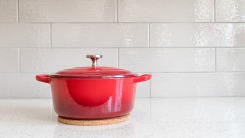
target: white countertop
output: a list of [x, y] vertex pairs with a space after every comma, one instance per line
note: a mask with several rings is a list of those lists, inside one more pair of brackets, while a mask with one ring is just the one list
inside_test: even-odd
[[74, 126], [62, 124], [57, 122], [57, 117], [52, 108], [52, 99], [0, 99], [0, 138], [13, 137], [21, 137], [25, 138], [30, 137], [52, 137], [57, 138], [80, 137], [94, 138], [92, 137], [120, 138], [135, 137], [140, 138], [144, 137], [148, 138], [150, 137], [163, 138], [174, 137], [179, 138], [184, 137], [189, 138], [206, 137], [210, 138], [214, 137], [227, 138], [225, 137], [244, 138], [245, 136], [245, 98], [233, 97], [227, 98], [223, 97], [219, 98], [142, 98], [137, 98], [134, 109], [131, 114], [131, 119], [130, 121], [118, 124], [105, 126], [89, 126]]

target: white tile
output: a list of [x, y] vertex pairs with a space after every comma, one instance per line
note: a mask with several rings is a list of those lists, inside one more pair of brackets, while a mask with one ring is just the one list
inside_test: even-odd
[[214, 4], [213, 0], [158, 0], [118, 0], [118, 16], [119, 22], [182, 22], [211, 22], [213, 21], [214, 11]]
[[50, 97], [51, 95], [50, 85], [48, 84], [41, 83], [35, 80], [35, 74], [8, 74], [4, 75], [0, 75], [0, 98], [11, 98], [30, 97]]
[[68, 0], [70, 1], [64, 0], [19, 0], [19, 18], [20, 22], [115, 22], [116, 20], [116, 0]]
[[191, 23], [173, 24], [166, 24], [154, 23], [150, 25], [150, 47], [240, 47], [245, 46], [245, 41], [244, 24], [219, 23], [215, 23], [213, 24], [209, 23], [195, 24]]
[[106, 23], [108, 24], [100, 23], [89, 23], [91, 24], [85, 23], [82, 24], [53, 24], [52, 27], [52, 41], [53, 47], [148, 47], [148, 24], [140, 23]]
[[1, 24], [0, 25], [0, 36], [1, 40], [0, 43], [0, 47], [49, 47], [50, 45], [50, 25], [48, 24], [11, 24], [3, 23]]
[[18, 66], [18, 50], [16, 49], [0, 49], [0, 73], [11, 73], [18, 72], [19, 67]]
[[102, 54], [103, 58], [98, 60], [98, 65], [100, 66], [104, 66], [117, 67], [117, 49], [107, 48], [108, 49], [90, 48], [85, 48], [83, 49], [21, 49], [21, 72], [52, 72], [52, 73], [65, 69], [74, 67], [87, 66], [91, 66], [92, 64], [91, 60], [86, 58], [86, 55], [91, 54]]
[[17, 22], [17, 10], [18, 0], [0, 0], [0, 22]]
[[245, 80], [245, 73], [159, 73], [155, 73], [152, 78], [151, 85], [151, 96], [154, 97], [183, 97], [204, 96], [245, 96], [245, 84], [244, 86]]
[[136, 97], [143, 98], [141, 97], [146, 97], [144, 98], [149, 97], [150, 97], [150, 87], [149, 89], [150, 85], [150, 82], [148, 81], [145, 82], [137, 83], [136, 90]]
[[[136, 97], [141, 97], [139, 98], [146, 97], [150, 97], [150, 81], [145, 81], [143, 82], [137, 83], [136, 86]], [[147, 73], [135, 73], [138, 74], [139, 76], [145, 74]]]
[[217, 49], [216, 54], [216, 58], [217, 58], [216, 62], [216, 66], [218, 71], [245, 71], [245, 47], [244, 49], [242, 48], [225, 48], [221, 49]]
[[214, 71], [215, 63], [214, 64], [215, 58], [215, 53], [213, 48], [121, 48], [123, 49], [119, 49], [119, 67], [127, 69], [136, 72], [197, 72]]
[[243, 0], [216, 0], [216, 21], [221, 22], [244, 22], [245, 20], [245, 1]]

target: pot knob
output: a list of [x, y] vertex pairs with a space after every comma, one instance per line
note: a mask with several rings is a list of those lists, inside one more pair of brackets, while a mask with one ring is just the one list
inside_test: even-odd
[[92, 67], [97, 67], [97, 61], [98, 59], [104, 57], [101, 55], [86, 55], [86, 58], [90, 58], [92, 61]]

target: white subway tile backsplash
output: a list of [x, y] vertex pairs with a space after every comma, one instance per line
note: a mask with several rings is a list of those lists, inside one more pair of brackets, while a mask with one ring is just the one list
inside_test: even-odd
[[106, 66], [117, 67], [117, 59], [118, 61], [117, 53], [117, 49], [107, 48], [108, 49], [94, 48], [72, 49], [30, 49], [25, 48], [27, 49], [21, 49], [21, 72], [52, 72], [52, 73], [65, 69], [74, 67], [85, 66], [89, 66], [93, 65], [91, 60], [86, 58], [86, 55], [91, 54], [102, 54], [103, 58], [98, 60], [98, 65], [101, 66]]
[[245, 73], [231, 73], [225, 72], [227, 73], [161, 73], [157, 74], [157, 73], [153, 74], [153, 76], [151, 86], [152, 90], [151, 91], [151, 96], [154, 97], [180, 97], [207, 96], [245, 96], [245, 84], [244, 86], [245, 78]]
[[207, 72], [214, 71], [215, 69], [215, 50], [212, 48], [123, 48], [119, 49], [119, 67], [128, 69], [135, 72]]
[[88, 54], [102, 54], [103, 58], [98, 61], [98, 66], [103, 66], [118, 67], [129, 70], [140, 75], [147, 73], [153, 73], [152, 80], [136, 84], [136, 97], [183, 97], [206, 96], [245, 96], [245, 1], [243, 0], [0, 0], [0, 98], [35, 97], [51, 97], [50, 85], [37, 82], [35, 79], [35, 74], [48, 73], [54, 73], [60, 70], [74, 67], [85, 66], [91, 66], [92, 62], [84, 56]]
[[221, 23], [203, 23], [199, 24], [191, 23], [184, 23], [180, 24], [178, 23], [170, 24], [166, 24], [154, 23], [150, 25], [150, 47], [245, 47], [245, 41], [244, 24], [240, 23], [241, 24]]
[[20, 47], [18, 48], [25, 47], [50, 47], [50, 25], [48, 24], [13, 24], [1, 23], [0, 26], [0, 48], [5, 47], [7, 48], [12, 47]]
[[243, 0], [216, 0], [216, 21], [221, 22], [244, 22], [245, 20], [245, 1]]
[[149, 81], [146, 82], [138, 83], [136, 87], [136, 97], [144, 98], [149, 97], [150, 97], [150, 90], [149, 86], [150, 88], [149, 84], [150, 86]]
[[119, 22], [212, 22], [214, 19], [214, 1], [212, 0], [157, 0], [118, 0], [118, 16]]
[[18, 0], [0, 0], [0, 22], [17, 22], [17, 10]]
[[18, 49], [0, 49], [0, 73], [11, 73], [18, 72]]
[[[150, 97], [150, 81], [147, 81], [143, 82], [137, 83], [136, 88], [136, 97]], [[135, 73], [138, 74], [139, 76], [145, 74], [147, 73]]]
[[45, 84], [40, 82], [37, 82], [35, 79], [35, 74], [10, 74], [6, 75], [0, 75], [0, 98], [11, 98], [36, 97], [51, 97], [51, 93], [50, 86], [49, 84]]
[[86, 24], [82, 23], [84, 24], [53, 24], [52, 27], [52, 34], [53, 42], [52, 40], [53, 47], [148, 47], [148, 24], [140, 23], [106, 23], [108, 24], [100, 23], [94, 23], [90, 24], [86, 23]]
[[116, 22], [116, 0], [61, 0], [19, 0], [19, 18], [20, 22]]
[[224, 48], [220, 49], [217, 49], [216, 54], [217, 59], [216, 61], [217, 71], [245, 71], [245, 48]]

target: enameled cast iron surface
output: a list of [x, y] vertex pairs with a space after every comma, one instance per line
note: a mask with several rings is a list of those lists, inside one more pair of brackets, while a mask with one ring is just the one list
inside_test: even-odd
[[129, 71], [122, 69], [110, 67], [98, 67], [96, 63], [99, 58], [102, 58], [102, 55], [86, 55], [93, 61], [92, 67], [79, 67], [68, 69], [63, 70], [51, 75], [45, 74], [37, 75], [36, 78], [37, 80], [42, 82], [49, 83], [51, 86], [54, 108], [57, 114], [62, 117], [66, 118], [77, 119], [96, 119], [109, 118], [124, 115], [129, 113], [133, 108], [135, 95], [136, 83], [144, 81], [151, 79], [151, 74], [146, 74], [139, 76]]
[[114, 117], [124, 115], [129, 113], [133, 108], [135, 95], [136, 83], [149, 80], [152, 76], [150, 74], [146, 74], [141, 76], [125, 78], [118, 78], [96, 79], [90, 79], [68, 78], [53, 78], [49, 75], [37, 75], [36, 78], [39, 81], [51, 84], [52, 93], [54, 108], [58, 115], [66, 118], [79, 119], [97, 119]]
[[118, 116], [122, 115], [127, 114], [133, 109], [135, 93], [135, 83], [131, 83], [131, 78], [121, 79], [115, 79], [93, 80], [87, 80], [65, 79], [55, 79], [51, 83], [53, 99], [54, 108], [57, 114], [63, 117], [69, 118], [80, 119], [93, 119], [106, 118]]

